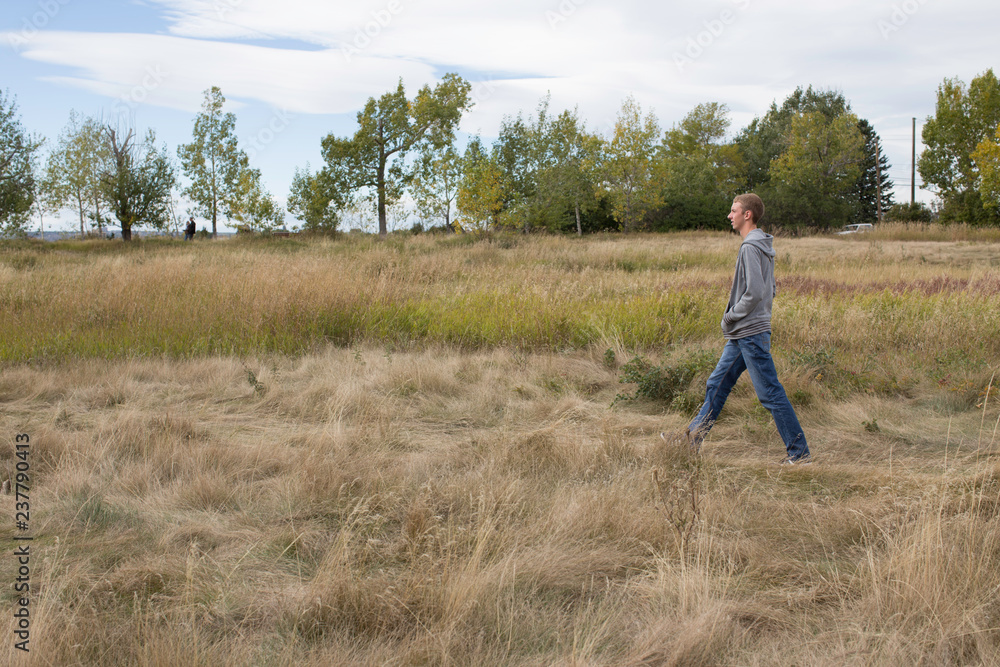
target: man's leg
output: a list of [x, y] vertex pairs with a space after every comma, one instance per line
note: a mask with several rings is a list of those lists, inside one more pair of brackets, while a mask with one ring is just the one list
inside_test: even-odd
[[770, 333], [762, 333], [738, 341], [744, 359], [754, 387], [761, 404], [771, 413], [790, 459], [796, 460], [809, 455], [807, 442], [796, 415], [783, 387], [777, 377], [776, 370], [770, 352]]
[[708, 379], [707, 383], [705, 400], [698, 414], [690, 424], [689, 429], [692, 439], [692, 444], [698, 447], [712, 427], [723, 407], [733, 387], [742, 373], [747, 367], [737, 341], [727, 340], [718, 364]]

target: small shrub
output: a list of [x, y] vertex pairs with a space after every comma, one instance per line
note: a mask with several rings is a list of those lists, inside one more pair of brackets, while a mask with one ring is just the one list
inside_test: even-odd
[[266, 390], [265, 386], [258, 380], [256, 374], [250, 369], [247, 366], [246, 369], [248, 382], [255, 392], [259, 394], [263, 394]]
[[619, 394], [612, 405], [620, 401], [628, 401], [643, 398], [670, 404], [687, 390], [691, 382], [697, 374], [711, 368], [714, 359], [709, 352], [700, 351], [687, 355], [675, 365], [656, 366], [642, 356], [637, 356], [622, 366], [619, 382], [624, 384], [633, 383], [637, 385], [634, 395]]
[[808, 407], [812, 402], [812, 395], [809, 391], [802, 389], [794, 389], [789, 395], [790, 402], [797, 407]]
[[908, 204], [898, 203], [892, 206], [885, 214], [885, 220], [889, 222], [923, 222], [928, 223], [932, 221], [933, 217], [933, 213], [929, 207], [922, 203], [918, 202]]
[[701, 408], [703, 399], [700, 395], [690, 391], [686, 391], [674, 397], [670, 405], [671, 410], [679, 413], [693, 415]]

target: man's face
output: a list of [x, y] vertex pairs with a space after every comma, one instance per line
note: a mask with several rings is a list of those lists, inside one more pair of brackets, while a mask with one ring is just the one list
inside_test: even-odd
[[744, 223], [749, 221], [752, 214], [748, 211], [745, 211], [740, 203], [734, 201], [731, 208], [728, 218], [731, 222], [732, 226], [735, 231], [740, 231]]

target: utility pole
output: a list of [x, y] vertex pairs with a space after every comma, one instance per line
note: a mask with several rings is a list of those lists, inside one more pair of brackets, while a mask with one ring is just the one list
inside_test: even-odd
[[41, 199], [41, 193], [36, 193], [36, 198], [34, 202], [34, 206], [35, 206], [39, 216], [39, 222], [40, 226], [39, 228], [40, 240], [44, 242], [44, 218], [43, 220], [44, 211]]
[[882, 223], [882, 210], [881, 187], [881, 165], [880, 144], [879, 139], [876, 135], [876, 164], [877, 176], [876, 180], [877, 198], [877, 222]]
[[911, 161], [911, 208], [915, 203], [915, 156], [916, 134], [915, 125], [916, 127], [916, 118], [912, 117], [912, 138]]

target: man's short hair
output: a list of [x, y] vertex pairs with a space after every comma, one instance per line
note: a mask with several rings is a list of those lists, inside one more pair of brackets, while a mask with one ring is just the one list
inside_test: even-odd
[[753, 193], [739, 194], [734, 198], [734, 202], [740, 204], [743, 209], [751, 212], [753, 217], [754, 224], [758, 224], [763, 216], [765, 211], [763, 202], [759, 196]]

